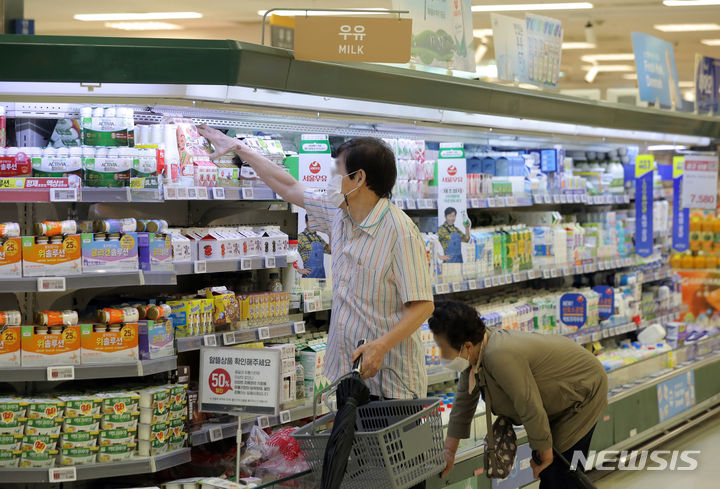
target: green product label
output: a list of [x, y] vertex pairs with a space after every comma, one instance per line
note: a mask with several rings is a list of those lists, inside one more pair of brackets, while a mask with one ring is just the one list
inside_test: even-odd
[[118, 444], [114, 445], [101, 446], [99, 449], [101, 454], [123, 454], [134, 450], [134, 445], [128, 444]]
[[94, 187], [107, 187], [114, 188], [128, 186], [132, 170], [132, 159], [128, 158], [86, 158], [83, 160], [84, 176], [84, 182], [85, 186]]
[[465, 153], [463, 147], [455, 147], [453, 148], [441, 148], [439, 151], [439, 159], [465, 159]]
[[326, 139], [310, 139], [306, 140], [302, 140], [299, 153], [303, 154], [329, 154], [331, 153], [329, 141]]
[[129, 130], [125, 125], [125, 119], [114, 117], [101, 117], [96, 118], [92, 117], [82, 119], [82, 144], [89, 146], [103, 146], [107, 147], [116, 146], [128, 146], [130, 143], [131, 135]]

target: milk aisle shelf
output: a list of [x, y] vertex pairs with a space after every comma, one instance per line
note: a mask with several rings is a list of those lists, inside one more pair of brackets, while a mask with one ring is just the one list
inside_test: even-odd
[[[0, 53], [9, 69], [0, 85], [0, 99], [9, 117], [58, 119], [78, 116], [80, 106], [112, 103], [135, 108], [136, 122], [157, 124], [164, 114], [189, 117], [196, 123], [206, 123], [220, 128], [296, 135], [310, 132], [338, 136], [421, 137], [434, 142], [453, 141], [514, 147], [537, 147], [546, 144], [604, 148], [611, 144], [665, 142], [674, 144], [703, 145], [720, 136], [720, 123], [707, 117], [618, 106], [380, 66], [298, 62], [286, 51], [230, 41], [208, 41], [26, 36], [0, 36]], [[486, 288], [542, 278], [547, 279], [636, 266], [633, 258], [542, 271], [528, 271], [491, 278], [436, 285], [436, 292]], [[468, 200], [470, 209], [504, 209], [537, 205], [625, 205], [631, 201], [627, 195], [529, 195]], [[269, 326], [177, 339], [178, 350], [185, 353], [209, 344], [230, 345], [297, 334], [298, 320]], [[196, 189], [173, 194], [141, 193], [126, 189], [82, 189], [71, 209], [84, 203], [159, 203], [180, 198], [189, 209], [197, 204], [193, 196], [206, 196]], [[153, 471], [190, 461], [189, 448], [176, 453], [126, 464], [113, 464], [113, 472], [78, 467], [77, 480]], [[268, 188], [224, 188], [224, 200], [257, 204], [259, 209], [289, 210]], [[175, 285], [178, 276], [197, 274], [195, 263], [177, 265], [173, 271], [151, 279], [152, 274], [130, 274], [119, 283], [106, 280], [106, 286]], [[192, 446], [234, 436], [238, 423], [208, 423], [190, 436]], [[205, 261], [201, 267], [208, 274], [247, 270], [247, 263]], [[283, 420], [299, 421], [310, 414], [306, 405], [287, 410], [284, 415], [261, 421], [275, 427]], [[0, 202], [49, 202], [51, 195], [4, 194], [0, 188]], [[469, 477], [468, 470], [482, 465], [481, 455], [459, 464], [451, 479], [456, 483]], [[435, 199], [408, 199], [401, 207], [432, 211], [438, 207]], [[27, 471], [27, 482], [47, 482], [48, 471]], [[430, 377], [434, 383], [454, 381], [452, 373], [432, 371]], [[32, 282], [17, 281], [2, 290], [15, 286], [33, 293]], [[260, 259], [250, 264], [252, 269], [272, 268]], [[242, 421], [242, 432], [260, 421], [256, 418]], [[68, 289], [85, 286], [68, 277]], [[187, 70], [193, 63], [201, 63], [207, 70]], [[88, 57], [78, 60], [76, 54], [81, 46]], [[17, 471], [1, 471], [9, 482]], [[613, 326], [618, 334], [630, 325]], [[215, 205], [214, 196], [210, 190], [206, 199]], [[84, 84], [95, 81], [92, 92]], [[34, 59], [45, 59], [46, 64], [33, 63]], [[286, 265], [279, 257], [274, 266]], [[489, 487], [483, 476], [480, 487]]]

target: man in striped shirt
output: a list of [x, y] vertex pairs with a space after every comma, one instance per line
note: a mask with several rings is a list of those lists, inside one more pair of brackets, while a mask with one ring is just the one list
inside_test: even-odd
[[[355, 139], [340, 146], [336, 152], [335, 176], [327, 194], [312, 191], [297, 181], [281, 168], [253, 151], [239, 140], [228, 137], [216, 130], [201, 125], [199, 132], [213, 143], [216, 157], [232, 151], [251, 165], [260, 178], [285, 200], [308, 210], [310, 229], [328, 234], [331, 240], [333, 276], [333, 297], [331, 321], [324, 370], [326, 377], [333, 380], [350, 371], [352, 362], [362, 354], [362, 376], [367, 379], [372, 395], [393, 399], [408, 398], [412, 395], [393, 374], [382, 373], [382, 393], [378, 373], [382, 366], [390, 367], [397, 371], [406, 385], [421, 397], [427, 394], [427, 381], [423, 346], [420, 340], [419, 327], [433, 313], [433, 300], [429, 270], [424, 244], [417, 228], [407, 215], [388, 200], [396, 179], [395, 159], [391, 149], [381, 140], [370, 138]], [[362, 338], [369, 342], [363, 346], [355, 348]]]

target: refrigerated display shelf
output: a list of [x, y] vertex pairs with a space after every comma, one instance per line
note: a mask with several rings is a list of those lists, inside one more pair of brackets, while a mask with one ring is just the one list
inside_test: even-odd
[[[80, 465], [73, 467], [57, 467], [53, 469], [43, 468], [0, 468], [0, 479], [5, 483], [53, 483], [85, 480], [100, 479], [158, 472], [175, 466], [191, 462], [191, 448], [184, 448], [172, 452], [152, 457], [135, 458], [127, 461], [99, 464]], [[74, 468], [75, 477], [71, 479], [63, 479], [62, 475], [66, 476], [67, 472], [73, 472]], [[52, 475], [57, 471], [61, 475], [57, 476]]]
[[634, 257], [596, 261], [580, 266], [570, 266], [551, 268], [540, 270], [532, 270], [502, 274], [488, 277], [445, 283], [433, 284], [434, 295], [442, 295], [452, 293], [486, 289], [523, 282], [535, 279], [547, 279], [613, 270], [634, 266], [638, 263]]
[[658, 323], [662, 324], [669, 321], [672, 321], [675, 316], [680, 313], [681, 308], [674, 311], [662, 314], [653, 319], [649, 319], [642, 322], [639, 325], [634, 322], [627, 323], [614, 326], [597, 326], [566, 335], [569, 338], [579, 344], [585, 344], [599, 341], [632, 332], [639, 331], [654, 323]]
[[[624, 194], [600, 195], [595, 196], [583, 194], [529, 194], [476, 198], [468, 198], [467, 203], [467, 209], [493, 209], [523, 207], [530, 207], [536, 204], [571, 204], [604, 205], [628, 204], [630, 201], [629, 196]], [[393, 203], [403, 210], [436, 210], [438, 206], [437, 199], [421, 199], [410, 198], [406, 199], [393, 199]]]
[[32, 367], [8, 367], [0, 369], [0, 381], [5, 382], [55, 381], [74, 380], [108, 379], [112, 378], [141, 377], [171, 371], [177, 369], [177, 356], [172, 356], [158, 359], [137, 361], [133, 363], [100, 364]]
[[189, 275], [203, 273], [215, 273], [252, 270], [271, 268], [283, 268], [287, 266], [287, 255], [279, 255], [274, 257], [249, 257], [238, 260], [199, 260], [194, 262], [180, 263], [175, 263], [175, 273], [178, 275]]
[[457, 374], [450, 370], [440, 367], [433, 367], [428, 370], [428, 386], [440, 384], [457, 380]]
[[176, 339], [178, 353], [201, 349], [202, 346], [230, 346], [288, 336], [305, 332], [305, 321], [292, 321], [277, 324], [241, 330], [215, 333], [202, 336], [196, 336]]

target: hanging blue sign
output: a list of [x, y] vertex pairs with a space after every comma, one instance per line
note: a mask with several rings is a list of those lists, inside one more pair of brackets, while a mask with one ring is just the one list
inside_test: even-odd
[[639, 155], [636, 157], [635, 172], [635, 197], [636, 219], [636, 232], [635, 239], [636, 253], [642, 257], [648, 257], [652, 255], [654, 250], [653, 227], [653, 179], [654, 157], [651, 155]]
[[702, 114], [718, 112], [719, 107], [720, 77], [720, 59], [708, 57], [696, 54], [695, 75], [695, 103], [697, 111]]
[[582, 294], [574, 293], [570, 293], [562, 295], [560, 302], [560, 318], [563, 323], [569, 326], [575, 326], [580, 329], [587, 322], [587, 300]]
[[673, 160], [673, 233], [672, 246], [675, 251], [679, 252], [683, 252], [689, 249], [689, 209], [681, 206], [682, 201], [681, 197], [685, 157], [679, 156], [675, 156]]
[[592, 289], [600, 295], [599, 304], [599, 316], [601, 320], [605, 320], [609, 318], [613, 315], [614, 311], [614, 289], [609, 286], [596, 286]]
[[677, 71], [675, 61], [673, 44], [656, 37], [641, 33], [633, 32], [632, 37], [636, 69], [638, 77], [638, 86], [641, 100], [648, 102], [661, 104], [667, 106], [678, 107], [682, 105], [679, 88]]

